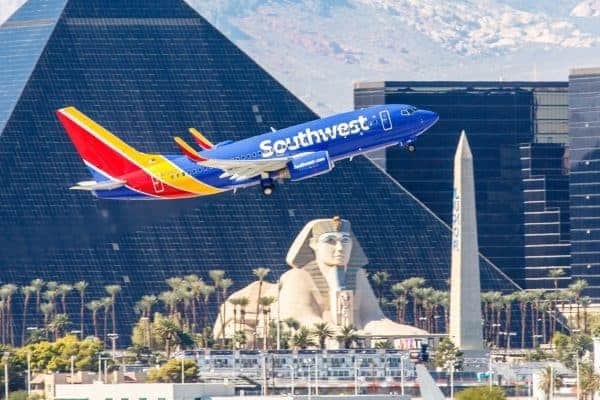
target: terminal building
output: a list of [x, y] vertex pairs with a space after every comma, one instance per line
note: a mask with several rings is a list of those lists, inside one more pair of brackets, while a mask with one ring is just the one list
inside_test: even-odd
[[582, 68], [571, 70], [569, 80], [569, 107], [570, 189], [571, 259], [572, 275], [574, 279], [584, 279], [590, 284], [583, 294], [591, 297], [593, 302], [600, 302], [600, 110], [600, 68]]
[[417, 141], [414, 154], [395, 146], [375, 155], [375, 159], [402, 185], [448, 224], [452, 219], [452, 162], [461, 129], [466, 131], [473, 152], [479, 241], [480, 251], [520, 285], [527, 288], [553, 288], [553, 280], [548, 277], [548, 270], [562, 267], [567, 273], [559, 281], [559, 287], [566, 287], [570, 281], [568, 182], [568, 169], [563, 167], [568, 139], [568, 83], [563, 82], [409, 82], [386, 81], [357, 83], [354, 89], [354, 100], [356, 109], [374, 104], [405, 103], [436, 111], [440, 116], [440, 121]]
[[[440, 185], [440, 203], [419, 194], [417, 185], [407, 185], [425, 204], [364, 157], [338, 163], [331, 173], [302, 182], [281, 184], [270, 198], [253, 189], [190, 200], [150, 202], [100, 201], [89, 194], [67, 190], [72, 184], [88, 178], [88, 172], [53, 113], [57, 109], [71, 104], [141, 151], [178, 153], [171, 137], [195, 126], [214, 142], [239, 139], [317, 118], [307, 107], [182, 0], [111, 0], [28, 0], [0, 29], [0, 65], [7, 66], [0, 75], [0, 256], [0, 281], [24, 285], [34, 278], [70, 283], [87, 280], [86, 301], [106, 296], [104, 285], [118, 283], [123, 287], [116, 300], [118, 346], [125, 345], [135, 318], [134, 304], [143, 294], [155, 294], [168, 289], [164, 279], [177, 275], [195, 273], [207, 280], [210, 269], [224, 269], [234, 282], [231, 292], [251, 283], [251, 269], [264, 266], [272, 269], [269, 281], [288, 269], [284, 256], [298, 230], [309, 220], [339, 215], [348, 219], [370, 262], [367, 270], [389, 272], [389, 286], [410, 276], [420, 276], [437, 289], [446, 289], [449, 275], [451, 234], [447, 217], [440, 209], [451, 209], [451, 198], [444, 200], [449, 184]], [[480, 257], [482, 290], [512, 291], [520, 287], [491, 262]], [[14, 294], [14, 330], [41, 324], [44, 320], [31, 309], [23, 321], [22, 296]], [[502, 225], [502, 216], [517, 212], [512, 197], [493, 200], [509, 207], [495, 219], [500, 225], [499, 242], [510, 228]], [[67, 310], [76, 327], [79, 323], [79, 294], [73, 291], [66, 296]], [[392, 172], [416, 159], [399, 152], [390, 158]], [[507, 170], [508, 178], [496, 180], [499, 186], [488, 195], [494, 197], [520, 177]], [[527, 128], [527, 107], [523, 108], [509, 125]], [[519, 132], [505, 137], [510, 143], [533, 136], [531, 131]], [[492, 254], [500, 265], [512, 266], [517, 261]], [[90, 333], [91, 317], [86, 311], [86, 333]], [[506, 161], [519, 167], [518, 154]], [[523, 277], [502, 266], [522, 281]], [[520, 244], [507, 240], [508, 247]]]

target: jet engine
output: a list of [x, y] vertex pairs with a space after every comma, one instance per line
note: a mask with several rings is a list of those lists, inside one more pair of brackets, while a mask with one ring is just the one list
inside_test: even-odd
[[298, 181], [309, 178], [326, 173], [332, 170], [334, 164], [330, 159], [327, 151], [319, 151], [311, 153], [301, 154], [293, 158], [288, 164], [286, 174], [293, 181]]

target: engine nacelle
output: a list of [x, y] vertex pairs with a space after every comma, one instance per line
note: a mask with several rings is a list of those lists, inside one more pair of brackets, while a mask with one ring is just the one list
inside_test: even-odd
[[298, 156], [292, 159], [288, 164], [287, 170], [289, 177], [293, 181], [298, 181], [326, 173], [332, 170], [334, 164], [330, 159], [327, 151], [321, 151]]

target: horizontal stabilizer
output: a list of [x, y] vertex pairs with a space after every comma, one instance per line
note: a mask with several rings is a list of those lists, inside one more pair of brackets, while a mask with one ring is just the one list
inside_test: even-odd
[[214, 146], [211, 141], [208, 140], [204, 135], [194, 128], [189, 128], [189, 132], [193, 137], [195, 141], [201, 148], [205, 150], [209, 150], [213, 148]]
[[83, 190], [87, 191], [104, 190], [110, 190], [118, 188], [124, 186], [125, 181], [117, 180], [112, 180], [100, 182], [93, 181], [83, 181], [76, 183], [78, 184], [69, 188], [72, 190]]
[[200, 156], [198, 152], [189, 145], [182, 139], [177, 136], [173, 138], [183, 153], [191, 160], [196, 162], [205, 161], [206, 159]]

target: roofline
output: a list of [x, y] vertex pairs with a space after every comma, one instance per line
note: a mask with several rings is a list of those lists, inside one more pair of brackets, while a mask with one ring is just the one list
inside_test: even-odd
[[[563, 88], [568, 88], [568, 81], [368, 81], [364, 82], [354, 82], [354, 89], [377, 89], [390, 88], [402, 86], [417, 87], [443, 87], [447, 88], [460, 87], [474, 87], [499, 88], [530, 87]], [[600, 74], [600, 68], [596, 69]]]
[[594, 75], [600, 75], [600, 67], [587, 67], [585, 68], [576, 68], [570, 69], [569, 73], [569, 77], [579, 76]]

